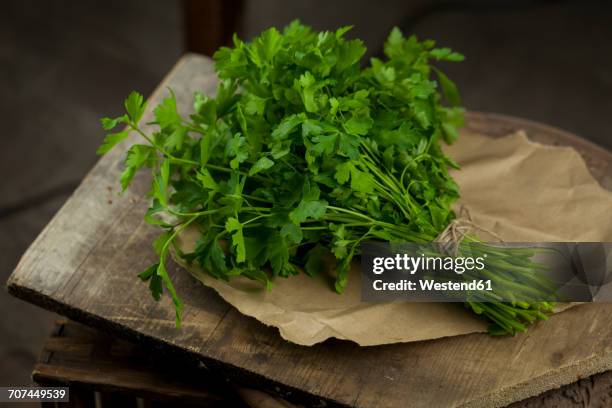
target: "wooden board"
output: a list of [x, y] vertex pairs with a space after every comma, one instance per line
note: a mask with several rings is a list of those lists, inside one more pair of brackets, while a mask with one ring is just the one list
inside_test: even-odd
[[235, 388], [220, 378], [216, 378], [192, 361], [157, 355], [149, 349], [68, 320], [57, 322], [53, 332], [46, 340], [32, 374], [33, 381], [44, 386], [69, 386], [71, 403], [77, 395], [83, 400], [92, 400], [91, 404], [73, 405], [86, 407], [93, 406], [94, 391], [101, 393], [104, 399], [113, 400], [114, 404], [108, 402], [105, 406], [138, 407], [137, 398], [144, 398], [148, 405], [171, 407], [184, 406], [219, 408], [230, 406], [248, 408], [239, 396]]
[[[39, 360], [32, 373], [33, 381], [44, 386], [70, 386], [70, 407], [93, 407], [94, 392], [100, 393], [103, 407], [129, 407], [146, 406], [150, 408], [191, 407], [213, 407], [298, 408], [284, 400], [276, 399], [263, 392], [236, 386], [196, 363], [192, 359], [177, 355], [165, 356], [139, 344], [133, 343], [68, 320], [56, 322], [55, 329], [44, 345]], [[576, 406], [584, 406], [593, 403], [603, 407], [612, 405], [612, 371], [608, 371], [514, 404], [510, 408], [546, 408]]]
[[[116, 194], [124, 149], [119, 148], [102, 158], [59, 212], [27, 251], [8, 282], [9, 291], [19, 297], [79, 321], [135, 340], [186, 353], [239, 382], [270, 391], [291, 400], [369, 407], [501, 406], [612, 368], [612, 304], [593, 304], [581, 306], [552, 317], [549, 321], [515, 337], [497, 338], [477, 334], [417, 343], [361, 348], [349, 342], [332, 340], [312, 347], [301, 347], [282, 340], [276, 330], [242, 315], [177, 267], [172, 266], [169, 270], [186, 306], [183, 329], [175, 329], [173, 308], [168, 298], [156, 303], [151, 300], [147, 288], [136, 280], [135, 274], [151, 263], [154, 257], [150, 244], [157, 231], [141, 220], [148, 203], [143, 196], [147, 183], [146, 175], [137, 177], [134, 189], [120, 196]], [[575, 146], [586, 158], [593, 173], [606, 188], [612, 188], [612, 154], [572, 135], [550, 127], [499, 115], [472, 113], [468, 115], [468, 128], [493, 136], [502, 136], [514, 130], [523, 129], [536, 141]], [[157, 104], [170, 88], [174, 90], [183, 109], [189, 107], [193, 90], [213, 91], [216, 81], [210, 60], [197, 56], [188, 56], [182, 59], [151, 98], [150, 106]], [[132, 136], [127, 143], [135, 142], [137, 136]]]

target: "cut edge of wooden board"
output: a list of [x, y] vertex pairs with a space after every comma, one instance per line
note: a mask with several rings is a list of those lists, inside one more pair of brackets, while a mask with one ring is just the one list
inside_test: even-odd
[[[544, 375], [530, 379], [529, 382], [522, 382], [487, 395], [478, 397], [478, 400], [469, 401], [459, 406], [463, 408], [479, 408], [504, 407], [516, 402], [519, 402], [551, 390], [557, 389], [580, 380], [612, 369], [612, 353], [599, 355], [572, 365], [570, 365], [553, 370]], [[577, 376], [576, 372], [583, 373]]]

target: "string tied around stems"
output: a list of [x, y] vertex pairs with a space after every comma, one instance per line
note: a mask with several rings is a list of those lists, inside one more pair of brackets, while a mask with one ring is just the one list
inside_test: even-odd
[[490, 236], [499, 242], [505, 242], [499, 235], [492, 231], [481, 227], [474, 223], [469, 209], [464, 205], [460, 205], [457, 217], [449, 223], [446, 227], [434, 240], [440, 251], [449, 255], [456, 257], [458, 253], [459, 246], [465, 237], [474, 232], [480, 232]]

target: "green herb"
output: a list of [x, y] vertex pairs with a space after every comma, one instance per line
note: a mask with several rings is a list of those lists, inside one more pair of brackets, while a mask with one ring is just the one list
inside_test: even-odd
[[[418, 42], [415, 36], [405, 38], [397, 28], [392, 31], [384, 47], [385, 60], [373, 58], [365, 69], [360, 64], [366, 49], [361, 41], [345, 39], [349, 26], [333, 32], [317, 32], [295, 21], [281, 32], [272, 27], [248, 44], [234, 36], [234, 48], [221, 48], [214, 56], [216, 70], [221, 81], [215, 99], [196, 92], [193, 105], [194, 113], [187, 118], [178, 113], [174, 93], [154, 109], [156, 130], [147, 134], [139, 124], [146, 106], [141, 95], [134, 92], [125, 100], [126, 115], [101, 120], [106, 130], [127, 124], [126, 130], [108, 135], [98, 152], [105, 153], [134, 130], [148, 143], [133, 145], [128, 151], [120, 184], [125, 190], [139, 169], [149, 167], [153, 175], [151, 187], [152, 204], [144, 218], [165, 230], [154, 245], [160, 260], [138, 276], [148, 283], [156, 300], [165, 288], [175, 303], [179, 324], [182, 305], [165, 267], [170, 248], [180, 231], [190, 225], [198, 226], [202, 234], [193, 253], [182, 254], [189, 262], [196, 262], [214, 277], [225, 280], [242, 275], [270, 287], [274, 278], [298, 274], [303, 266], [308, 274], [317, 274], [321, 258], [331, 252], [337, 261], [335, 289], [341, 293], [345, 287], [350, 264], [364, 240], [430, 242], [454, 219], [451, 204], [459, 197], [457, 186], [447, 170], [457, 165], [442, 153], [439, 143], [455, 141], [464, 119], [457, 88], [447, 76], [431, 65], [431, 61], [461, 61], [464, 57], [446, 48], [436, 48], [433, 41]], [[471, 302], [468, 307], [495, 323], [495, 330], [510, 334], [539, 317], [549, 304], [511, 304]], [[173, 222], [162, 221], [161, 213], [173, 216]], [[226, 241], [230, 246], [224, 251], [219, 241]]]

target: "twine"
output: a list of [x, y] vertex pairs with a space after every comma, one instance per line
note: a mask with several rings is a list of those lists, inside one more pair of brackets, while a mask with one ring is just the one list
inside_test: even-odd
[[439, 249], [443, 252], [453, 256], [457, 256], [459, 244], [470, 232], [482, 232], [494, 238], [499, 242], [504, 242], [504, 240], [497, 234], [492, 231], [483, 228], [475, 224], [467, 207], [461, 204], [457, 218], [451, 221], [447, 226], [436, 238], [434, 242], [438, 244]]

